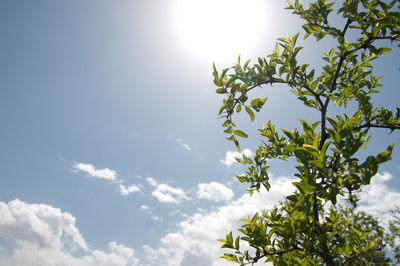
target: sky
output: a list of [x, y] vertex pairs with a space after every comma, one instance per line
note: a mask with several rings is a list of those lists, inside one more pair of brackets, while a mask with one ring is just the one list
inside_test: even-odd
[[[0, 265], [232, 265], [218, 258], [224, 252], [216, 240], [241, 226], [238, 220], [275, 205], [294, 189], [292, 184], [295, 170], [290, 164], [271, 162], [271, 189], [250, 197], [245, 192], [246, 187], [233, 177], [245, 171], [233, 158], [239, 155], [233, 144], [226, 140], [217, 113], [222, 99], [212, 82], [212, 61], [220, 68], [231, 66], [240, 52], [243, 59], [264, 56], [274, 48], [276, 38], [301, 31], [301, 21], [289, 13], [281, 1], [241, 0], [186, 0], [117, 0], [113, 1], [99, 0], [1, 0], [0, 5], [0, 166]], [[302, 107], [285, 87], [276, 86], [272, 88], [264, 88], [255, 94], [268, 96], [269, 100], [254, 122], [250, 122], [246, 115], [236, 117], [239, 126], [246, 130], [250, 137], [242, 142], [243, 153], [250, 155], [260, 143], [256, 129], [269, 119], [279, 127], [292, 128], [299, 125], [298, 118], [313, 119], [316, 114]], [[393, 160], [383, 165], [371, 185], [362, 192], [360, 208], [387, 220], [391, 209], [400, 204], [400, 149], [395, 145]], [[398, 103], [399, 49], [376, 62], [377, 73], [384, 76], [382, 93], [376, 96], [375, 103], [394, 108]], [[306, 48], [298, 59], [319, 67], [321, 54], [330, 44], [329, 40], [316, 44], [311, 38], [301, 42]], [[374, 155], [399, 139], [399, 132], [373, 131], [374, 135], [368, 152]]]

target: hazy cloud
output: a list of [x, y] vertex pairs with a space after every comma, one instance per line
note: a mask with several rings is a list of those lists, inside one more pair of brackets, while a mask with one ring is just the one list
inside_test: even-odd
[[150, 206], [144, 205], [142, 205], [141, 204], [140, 209], [148, 214], [151, 218], [153, 220], [157, 222], [161, 222], [165, 220], [163, 218], [153, 214], [152, 212], [152, 208], [148, 207]]
[[177, 142], [181, 144], [183, 148], [190, 152], [191, 150], [192, 152], [192, 148], [187, 144], [182, 142], [182, 139], [178, 138], [177, 141]]
[[140, 208], [142, 210], [148, 210], [151, 208], [149, 206], [145, 205], [141, 205]]

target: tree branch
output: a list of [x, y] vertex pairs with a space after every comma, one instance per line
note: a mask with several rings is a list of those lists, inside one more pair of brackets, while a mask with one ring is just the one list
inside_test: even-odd
[[[327, 136], [326, 129], [325, 130], [326, 120], [326, 113], [328, 105], [330, 100], [329, 96], [327, 96], [325, 102], [321, 107], [321, 139], [319, 145], [319, 149], [321, 150], [326, 140]], [[343, 51], [341, 51], [341, 53], [337, 68], [336, 69], [334, 76], [331, 83], [329, 87], [329, 93], [333, 92], [337, 84], [337, 80], [340, 74], [340, 71], [342, 67], [345, 57], [346, 59], [347, 53]], [[349, 26], [352, 22], [352, 20], [348, 19], [340, 35], [342, 38], [345, 35], [347, 30], [348, 30]]]
[[398, 130], [400, 130], [400, 126], [392, 125], [382, 125], [376, 124], [366, 123], [364, 124], [359, 126], [353, 127], [353, 130], [358, 130], [364, 128], [384, 128], [391, 129], [391, 131]]
[[273, 252], [267, 252], [264, 248], [263, 251], [263, 255], [262, 255], [258, 257], [251, 257], [251, 260], [253, 260], [249, 263], [255, 263], [259, 260], [267, 256], [272, 256], [276, 255], [281, 256], [285, 254], [296, 250], [303, 251], [305, 250], [298, 248], [300, 247], [295, 246], [294, 247], [286, 250], [284, 250]]

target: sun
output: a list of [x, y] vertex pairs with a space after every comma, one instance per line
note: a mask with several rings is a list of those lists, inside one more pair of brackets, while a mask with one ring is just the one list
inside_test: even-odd
[[185, 48], [191, 51], [195, 55], [203, 58], [207, 60], [221, 60], [235, 58], [238, 54], [250, 51], [262, 35], [266, 19], [266, 9], [265, 0], [176, 0], [175, 13], [175, 20], [177, 31], [179, 38], [183, 43]]

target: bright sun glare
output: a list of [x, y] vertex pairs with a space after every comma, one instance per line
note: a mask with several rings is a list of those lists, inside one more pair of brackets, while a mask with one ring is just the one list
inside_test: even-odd
[[196, 55], [208, 60], [221, 60], [234, 58], [240, 53], [244, 53], [252, 48], [261, 36], [265, 23], [266, 10], [265, 0], [177, 0], [176, 5], [175, 14], [176, 24], [180, 38], [184, 44], [185, 47]]

